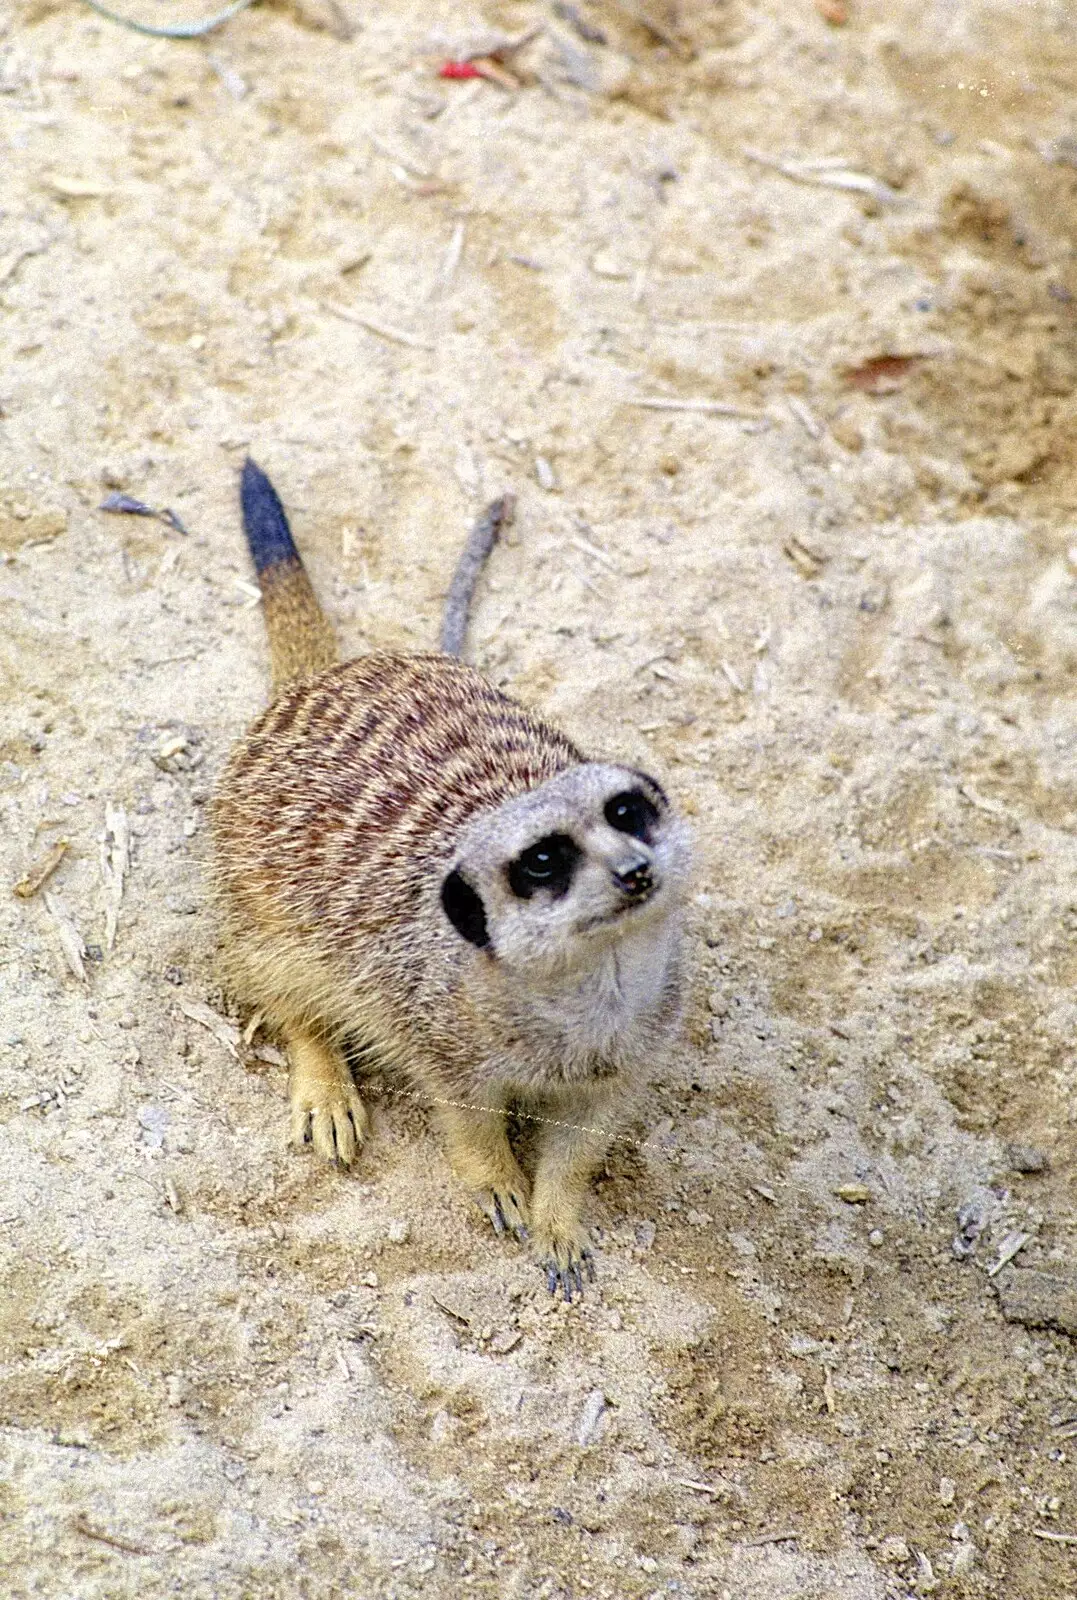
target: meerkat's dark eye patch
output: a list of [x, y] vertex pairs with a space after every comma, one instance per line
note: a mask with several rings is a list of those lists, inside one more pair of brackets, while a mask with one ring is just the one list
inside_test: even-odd
[[657, 808], [640, 790], [622, 791], [607, 801], [604, 810], [605, 821], [614, 829], [645, 842], [650, 842], [650, 833], [659, 816]]
[[547, 889], [556, 897], [567, 893], [581, 852], [570, 836], [562, 834], [551, 834], [541, 839], [520, 854], [508, 867], [509, 886], [516, 898], [529, 899], [539, 889]]
[[481, 897], [466, 881], [457, 870], [452, 870], [444, 881], [441, 890], [441, 902], [448, 919], [459, 934], [466, 940], [479, 948], [486, 948], [490, 943], [484, 906]]

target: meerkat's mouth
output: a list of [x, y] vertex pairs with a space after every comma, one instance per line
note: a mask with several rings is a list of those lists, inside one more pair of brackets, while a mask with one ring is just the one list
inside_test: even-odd
[[586, 933], [602, 927], [609, 927], [632, 913], [638, 913], [648, 906], [652, 906], [661, 889], [661, 883], [654, 883], [646, 892], [625, 900], [615, 906], [608, 912], [585, 919], [577, 924], [577, 932]]

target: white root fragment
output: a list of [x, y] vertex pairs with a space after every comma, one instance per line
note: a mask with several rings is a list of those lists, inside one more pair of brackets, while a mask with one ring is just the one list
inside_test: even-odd
[[44, 896], [46, 908], [57, 930], [62, 951], [67, 965], [73, 976], [84, 984], [87, 980], [84, 962], [87, 952], [83, 939], [60, 897], [54, 893], [46, 890]]
[[105, 804], [105, 828], [101, 838], [101, 870], [105, 888], [105, 948], [110, 952], [114, 947], [117, 933], [118, 917], [124, 890], [124, 882], [130, 863], [130, 832], [128, 815], [123, 808]]

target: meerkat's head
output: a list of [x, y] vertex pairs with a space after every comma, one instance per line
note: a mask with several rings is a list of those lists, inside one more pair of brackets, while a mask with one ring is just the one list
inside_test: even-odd
[[687, 866], [687, 833], [659, 784], [645, 772], [587, 761], [563, 771], [537, 788], [474, 818], [463, 831], [441, 886], [441, 907], [459, 936], [510, 967], [586, 967], [608, 943], [636, 934], [670, 915], [679, 901]]

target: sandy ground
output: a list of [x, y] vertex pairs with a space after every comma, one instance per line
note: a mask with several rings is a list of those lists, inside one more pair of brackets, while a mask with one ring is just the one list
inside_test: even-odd
[[[1062, 0], [855, 0], [843, 27], [807, 0], [461, 5], [279, 0], [192, 44], [137, 38], [68, 0], [28, 0], [0, 11], [0, 789], [4, 894], [0, 901], [0, 1589], [15, 1597], [571, 1596], [863, 1600], [927, 1594], [1039, 1600], [1077, 1594], [1077, 1252], [1073, 1179], [1077, 932], [1077, 403], [1077, 11]], [[452, 1181], [423, 1109], [374, 1079], [375, 1138], [351, 1176], [287, 1150], [283, 1069], [265, 1040], [246, 1046], [214, 978], [204, 811], [217, 770], [266, 693], [266, 653], [238, 525], [235, 473], [248, 447], [275, 477], [345, 647], [432, 645], [454, 557], [477, 510], [506, 487], [521, 501], [515, 539], [495, 554], [471, 630], [473, 659], [592, 748], [654, 767], [691, 815], [698, 839], [686, 1036], [595, 1190], [600, 1281], [581, 1307], [554, 1304], [522, 1252], [495, 1239]], [[438, 79], [441, 60], [541, 29], [511, 61], [521, 86]], [[173, 510], [187, 531], [97, 509], [116, 490]], [[9, 893], [64, 838], [69, 850], [43, 890]], [[731, 405], [743, 415], [641, 407], [650, 398]]]

